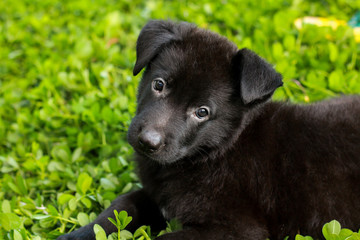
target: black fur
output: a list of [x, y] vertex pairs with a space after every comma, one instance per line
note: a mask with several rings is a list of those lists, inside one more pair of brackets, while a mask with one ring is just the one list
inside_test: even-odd
[[[282, 84], [280, 75], [264, 60], [248, 49], [238, 50], [234, 44], [220, 36], [186, 23], [179, 24], [165, 21], [150, 21], [140, 33], [137, 46], [137, 60], [133, 74], [137, 74], [146, 67], [139, 89], [137, 114], [129, 129], [128, 140], [135, 150], [139, 173], [143, 186], [142, 190], [119, 197], [95, 222], [103, 226], [108, 233], [114, 231], [107, 219], [114, 209], [127, 210], [134, 218], [130, 231], [143, 224], [150, 224], [155, 230], [164, 227], [164, 219], [177, 218], [184, 226], [183, 230], [162, 236], [156, 239], [166, 240], [199, 239], [283, 239], [287, 234], [292, 238], [298, 233], [321, 238], [321, 225], [335, 218], [345, 227], [357, 230], [360, 225], [360, 97], [352, 96], [339, 98], [305, 106], [267, 101], [275, 90]], [[91, 224], [58, 239], [94, 239]], [[210, 115], [199, 118], [196, 111], [204, 107]], [[162, 82], [165, 86], [154, 88], [156, 80]]]

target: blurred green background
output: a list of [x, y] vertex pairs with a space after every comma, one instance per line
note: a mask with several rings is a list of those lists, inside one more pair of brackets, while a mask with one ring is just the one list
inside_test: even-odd
[[360, 93], [360, 46], [355, 42], [352, 29], [347, 26], [341, 26], [335, 30], [329, 27], [305, 26], [298, 30], [294, 24], [295, 19], [306, 16], [318, 16], [348, 21], [360, 8], [360, 0], [318, 0], [314, 1], [284, 0], [173, 1], [149, 0], [66, 0], [62, 1], [38, 0], [0, 0], [0, 239], [50, 239], [92, 221], [117, 195], [140, 187], [131, 160], [132, 151], [126, 140], [126, 132], [136, 107], [136, 88], [140, 77], [132, 77], [132, 71], [136, 55], [135, 51], [136, 39], [142, 27], [150, 19], [168, 19], [188, 21], [226, 36], [240, 47], [250, 48], [273, 64], [284, 77], [284, 87], [276, 91], [274, 99], [305, 103], [339, 95]]

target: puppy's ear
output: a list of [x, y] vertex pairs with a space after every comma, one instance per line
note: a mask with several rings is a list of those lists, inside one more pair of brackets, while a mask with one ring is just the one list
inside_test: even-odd
[[137, 55], [137, 59], [133, 71], [134, 76], [138, 74], [160, 51], [165, 45], [173, 41], [181, 40], [181, 26], [179, 25], [184, 25], [184, 23], [180, 24], [177, 24], [170, 21], [156, 20], [152, 20], [145, 25], [141, 31], [137, 41], [136, 51]]
[[256, 103], [265, 101], [271, 97], [273, 93], [278, 87], [282, 86], [282, 76], [274, 70], [272, 66], [259, 56], [253, 52], [245, 48], [240, 50], [239, 50], [233, 59], [233, 66], [235, 74], [236, 82], [240, 84], [240, 93], [244, 104]]

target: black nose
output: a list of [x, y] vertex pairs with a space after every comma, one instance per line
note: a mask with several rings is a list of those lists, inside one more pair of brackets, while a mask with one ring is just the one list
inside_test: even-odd
[[138, 140], [140, 145], [143, 149], [144, 150], [151, 153], [157, 151], [162, 145], [162, 137], [160, 133], [154, 130], [143, 130], [138, 137]]

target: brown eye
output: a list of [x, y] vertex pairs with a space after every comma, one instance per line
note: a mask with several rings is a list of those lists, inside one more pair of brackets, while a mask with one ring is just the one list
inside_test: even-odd
[[156, 78], [153, 82], [153, 89], [156, 91], [161, 92], [163, 89], [165, 85], [165, 83], [162, 79], [158, 78], [157, 80]]
[[203, 107], [200, 107], [202, 108], [198, 108], [195, 112], [195, 115], [200, 119], [202, 119], [208, 116], [209, 114], [209, 110], [207, 108]]

